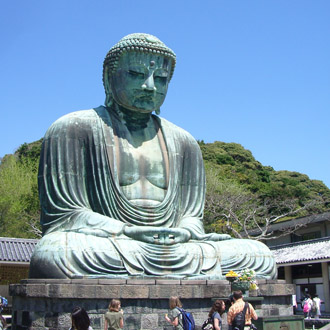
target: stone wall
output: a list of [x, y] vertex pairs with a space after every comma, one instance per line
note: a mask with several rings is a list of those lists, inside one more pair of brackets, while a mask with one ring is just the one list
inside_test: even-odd
[[[128, 330], [145, 329], [143, 330], [173, 329], [165, 320], [164, 316], [168, 311], [168, 298], [173, 295], [178, 295], [181, 299], [185, 309], [193, 313], [198, 330], [206, 317], [215, 298], [226, 299], [231, 293], [230, 286], [227, 281], [177, 280], [127, 280], [123, 279], [67, 280], [31, 280], [22, 280], [20, 285], [11, 285], [11, 294], [13, 298], [13, 324], [12, 329], [63, 329], [67, 330], [70, 326], [70, 312], [74, 306], [83, 306], [90, 314], [93, 330], [104, 329], [104, 314], [111, 299], [120, 298], [124, 312], [124, 328]], [[294, 285], [287, 284], [283, 281], [264, 281], [259, 281], [259, 290], [255, 292], [254, 297], [247, 298], [255, 307], [259, 316], [283, 316], [292, 315], [291, 296], [294, 292]]]

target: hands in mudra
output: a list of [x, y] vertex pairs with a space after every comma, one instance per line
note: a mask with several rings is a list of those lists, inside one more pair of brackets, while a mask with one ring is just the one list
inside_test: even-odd
[[124, 234], [132, 239], [137, 240], [144, 242], [153, 244], [166, 245], [171, 245], [179, 243], [183, 243], [189, 241], [191, 234], [188, 230], [180, 228], [153, 227], [149, 226], [145, 226], [141, 227], [137, 226], [124, 226]]
[[192, 233], [188, 230], [183, 228], [175, 228], [159, 227], [159, 228], [148, 226], [138, 227], [140, 226], [130, 226], [126, 225], [124, 228], [124, 234], [132, 239], [144, 242], [153, 244], [166, 245], [171, 245], [179, 243], [183, 243], [187, 242], [191, 239], [203, 241], [203, 240], [208, 241], [206, 240], [217, 241], [231, 239], [231, 236], [224, 234], [218, 234], [214, 233], [208, 234], [200, 234]]

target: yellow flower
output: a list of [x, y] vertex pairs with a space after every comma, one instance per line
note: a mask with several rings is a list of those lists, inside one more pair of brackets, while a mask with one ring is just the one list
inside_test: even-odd
[[238, 274], [232, 270], [231, 270], [224, 276], [229, 277], [238, 277]]
[[251, 283], [249, 290], [257, 290], [258, 288], [257, 284], [255, 283]]

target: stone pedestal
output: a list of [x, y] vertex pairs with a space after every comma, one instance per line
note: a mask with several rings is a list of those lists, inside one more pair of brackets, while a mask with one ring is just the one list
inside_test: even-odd
[[[168, 297], [173, 296], [179, 296], [185, 309], [193, 313], [196, 324], [196, 330], [200, 329], [215, 299], [227, 299], [230, 294], [230, 285], [228, 281], [196, 280], [161, 280], [147, 279], [143, 280], [125, 279], [101, 279], [51, 280], [22, 280], [20, 284], [10, 285], [10, 292], [13, 297], [12, 329], [67, 329], [71, 326], [70, 313], [74, 306], [81, 306], [85, 308], [91, 319], [91, 325], [94, 330], [104, 329], [104, 314], [107, 310], [108, 304], [112, 298], [120, 299], [124, 314], [124, 330], [156, 330], [173, 329], [165, 320], [164, 316], [168, 311]], [[254, 296], [247, 298], [254, 306], [259, 316], [287, 316], [292, 315], [291, 295], [295, 293], [295, 286], [280, 280], [259, 280], [259, 289]], [[224, 314], [224, 330], [226, 329], [226, 318]]]

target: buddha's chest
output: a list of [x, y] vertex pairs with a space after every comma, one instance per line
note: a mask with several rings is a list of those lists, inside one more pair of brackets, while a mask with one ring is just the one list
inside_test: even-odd
[[163, 189], [167, 189], [166, 161], [168, 157], [166, 148], [162, 146], [156, 134], [155, 136], [137, 144], [127, 138], [118, 138], [116, 157], [117, 161], [118, 177], [120, 186], [128, 186], [140, 182], [141, 185], [150, 184]]

